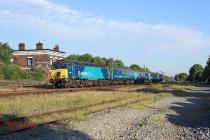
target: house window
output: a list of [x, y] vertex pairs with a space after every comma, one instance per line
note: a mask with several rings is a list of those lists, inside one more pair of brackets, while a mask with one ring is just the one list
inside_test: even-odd
[[53, 63], [53, 58], [50, 58], [50, 65], [54, 64]]
[[33, 62], [32, 58], [30, 57], [31, 58], [27, 58], [27, 66], [32, 66]]

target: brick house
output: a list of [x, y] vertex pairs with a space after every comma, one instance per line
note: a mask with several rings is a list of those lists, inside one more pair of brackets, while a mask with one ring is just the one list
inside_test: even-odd
[[43, 47], [43, 43], [38, 42], [36, 45], [36, 49], [25, 49], [25, 44], [23, 43], [19, 43], [19, 49], [17, 50], [13, 50], [13, 53], [12, 62], [17, 65], [20, 66], [21, 69], [32, 69], [37, 67], [41, 67], [45, 69], [45, 70], [49, 70], [51, 67], [52, 63], [58, 60], [64, 59], [64, 54], [66, 53], [59, 50], [59, 46], [57, 45], [52, 49], [44, 49]]

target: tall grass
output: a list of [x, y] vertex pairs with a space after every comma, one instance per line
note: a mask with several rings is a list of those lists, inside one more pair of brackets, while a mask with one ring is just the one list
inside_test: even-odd
[[65, 109], [67, 108], [79, 106], [84, 105], [99, 103], [100, 102], [123, 98], [135, 97], [137, 95], [135, 94], [131, 94], [124, 92], [120, 92], [92, 91], [84, 91], [86, 92], [69, 93], [55, 94], [35, 95], [16, 96], [14, 97], [0, 98], [0, 114], [1, 114], [24, 115], [37, 112], [49, 110]]
[[165, 97], [174, 97], [172, 94], [168, 93], [164, 93], [160, 94], [146, 94], [147, 99], [146, 97], [145, 100], [135, 103], [127, 105], [128, 107], [136, 109], [153, 108], [151, 106], [157, 101]]
[[[154, 102], [164, 96], [170, 95], [166, 93], [164, 94], [156, 94], [140, 93], [135, 90], [140, 89], [157, 89], [162, 90], [167, 88], [167, 89], [171, 88], [172, 89], [188, 89], [192, 87], [184, 87], [176, 85], [173, 85], [168, 87], [164, 87], [164, 85], [153, 85], [151, 86], [143, 86], [129, 87], [116, 89], [115, 91], [83, 91], [75, 93], [64, 93], [36, 95], [14, 96], [15, 97], [0, 98], [0, 116], [2, 119], [3, 115], [1, 114], [21, 115], [25, 115], [42, 111], [51, 110], [63, 109], [80, 106], [85, 105], [93, 104], [121, 98], [125, 98], [136, 97], [140, 94], [141, 94], [141, 96], [137, 98], [145, 98], [149, 97], [152, 99], [148, 100], [144, 100], [145, 104], [149, 104]], [[134, 106], [140, 106], [136, 108], [144, 107], [142, 106], [144, 105], [139, 105], [135, 104], [136, 105], [131, 105], [135, 108]]]
[[[165, 97], [173, 97], [172, 93], [165, 93], [157, 94], [152, 92], [150, 93], [144, 93], [143, 91], [139, 92], [139, 89], [146, 89], [144, 88], [162, 90], [171, 88], [173, 91], [173, 88], [177, 89], [178, 88], [183, 89], [183, 87], [172, 86], [170, 87], [165, 87], [162, 85], [153, 85], [151, 86], [141, 86], [120, 88], [113, 91], [84, 91], [72, 93], [43, 94], [37, 95], [27, 95], [10, 97], [0, 98], [0, 119], [7, 118], [10, 116], [23, 116], [39, 112], [50, 111], [55, 110], [72, 108], [82, 106], [99, 103], [104, 103], [99, 105], [86, 108], [78, 110], [74, 112], [69, 112], [55, 113], [48, 115], [37, 117], [30, 118], [28, 121], [29, 124], [39, 124], [57, 120], [68, 119], [83, 120], [87, 114], [119, 106], [125, 106], [131, 108], [140, 109], [147, 108], [151, 108], [152, 104], [161, 99]], [[106, 101], [110, 101], [115, 100], [117, 101], [106, 103]], [[138, 102], [131, 103], [136, 100]]]
[[188, 85], [184, 85], [170, 84], [169, 85], [165, 84], [159, 84], [157, 85], [151, 85], [142, 87], [141, 89], [154, 90], [192, 90], [196, 87]]

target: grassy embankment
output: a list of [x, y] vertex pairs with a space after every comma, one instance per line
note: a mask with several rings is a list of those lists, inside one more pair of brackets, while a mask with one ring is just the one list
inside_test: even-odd
[[[33, 118], [27, 121], [33, 124], [37, 124], [50, 121], [64, 119], [69, 118], [73, 119], [80, 120], [84, 119], [86, 114], [93, 112], [110, 108], [118, 106], [125, 104], [130, 103], [137, 100], [142, 100], [139, 102], [127, 105], [125, 106], [132, 108], [136, 108], [140, 109], [151, 106], [155, 102], [160, 99], [164, 97], [173, 97], [173, 95], [169, 93], [155, 94], [157, 93], [147, 93], [141, 92], [141, 90], [150, 89], [162, 90], [163, 89], [169, 89], [173, 90], [178, 88], [179, 90], [192, 89], [192, 87], [185, 86], [183, 87], [173, 85], [165, 87], [162, 85], [153, 85], [149, 86], [141, 86], [121, 88], [117, 90], [113, 91], [83, 91], [75, 93], [63, 93], [43, 95], [36, 95], [16, 96], [12, 97], [0, 98], [0, 119], [11, 117], [9, 116], [23, 116], [39, 112], [56, 110], [63, 109], [71, 108], [93, 104], [104, 102], [103, 104], [83, 109], [73, 112], [55, 113], [50, 115], [42, 116], [44, 117]], [[105, 103], [107, 101], [114, 100], [116, 99], [122, 99], [115, 102]]]

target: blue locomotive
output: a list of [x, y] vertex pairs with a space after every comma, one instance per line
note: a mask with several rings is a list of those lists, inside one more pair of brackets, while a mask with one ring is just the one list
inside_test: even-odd
[[52, 70], [50, 70], [50, 82], [59, 88], [64, 87], [77, 87], [98, 86], [114, 85], [123, 84], [127, 84], [149, 82], [159, 82], [163, 81], [163, 75], [156, 73], [145, 72], [141, 72], [136, 70], [132, 70], [128, 68], [121, 68], [115, 67], [111, 68], [106, 66], [100, 66], [95, 64], [84, 62], [68, 60], [59, 60], [54, 63], [53, 62]]

